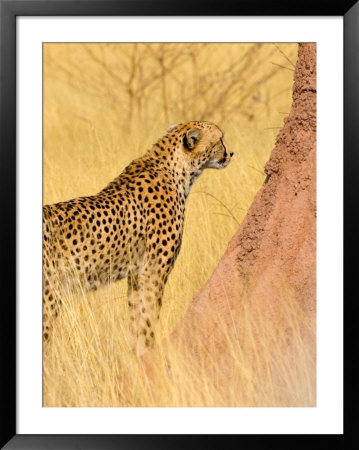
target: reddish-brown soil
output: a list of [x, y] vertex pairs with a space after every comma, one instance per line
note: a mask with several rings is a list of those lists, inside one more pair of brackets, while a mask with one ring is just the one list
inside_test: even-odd
[[184, 319], [178, 327], [188, 329], [188, 333], [204, 320], [203, 333], [214, 336], [218, 314], [231, 320], [242, 291], [246, 287], [246, 296], [258, 301], [275, 305], [277, 295], [281, 296], [284, 282], [301, 303], [304, 310], [311, 315], [315, 314], [316, 296], [316, 49], [315, 44], [300, 44], [293, 93], [293, 102], [291, 111], [277, 137], [275, 147], [265, 167], [266, 179], [248, 212], [244, 221], [229, 243], [227, 250], [220, 261], [212, 276], [202, 289], [195, 295]]

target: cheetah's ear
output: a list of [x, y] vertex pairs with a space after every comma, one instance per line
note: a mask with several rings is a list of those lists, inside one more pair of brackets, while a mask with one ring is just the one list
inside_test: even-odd
[[172, 131], [172, 130], [178, 126], [178, 124], [171, 124], [173, 125], [169, 125], [167, 129], [167, 131], [168, 133]]
[[184, 137], [184, 143], [186, 147], [190, 150], [191, 150], [194, 148], [198, 141], [200, 137], [200, 130], [196, 129], [189, 129]]

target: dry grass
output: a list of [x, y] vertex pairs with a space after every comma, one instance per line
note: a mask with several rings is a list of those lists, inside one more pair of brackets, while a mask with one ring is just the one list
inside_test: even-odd
[[[133, 159], [139, 156], [164, 133], [168, 124], [202, 119], [215, 122], [224, 130], [226, 142], [235, 153], [232, 163], [223, 171], [207, 170], [195, 184], [187, 203], [185, 229], [182, 249], [166, 288], [159, 328], [160, 336], [167, 336], [180, 321], [193, 295], [208, 279], [232, 236], [241, 222], [264, 178], [263, 167], [274, 145], [275, 137], [290, 109], [292, 84], [297, 51], [297, 44], [45, 44], [44, 52], [44, 205], [98, 192]], [[246, 342], [229, 335], [227, 340], [234, 361], [231, 382], [219, 388], [214, 381], [222, 369], [213, 364], [209, 370], [194, 360], [192, 368], [184, 367], [174, 348], [171, 354], [171, 377], [163, 363], [158, 364], [158, 372], [151, 383], [137, 359], [131, 356], [128, 340], [128, 320], [126, 302], [126, 281], [87, 295], [74, 294], [66, 298], [50, 343], [44, 347], [44, 406], [300, 406], [311, 405], [315, 402], [312, 384], [314, 364], [305, 352], [298, 325], [301, 317], [295, 303], [286, 301], [288, 308], [283, 308], [283, 322], [293, 330], [293, 343], [303, 359], [293, 366], [282, 328], [271, 330], [260, 311], [248, 313], [245, 323]], [[256, 357], [257, 342], [252, 331], [260, 322], [265, 359]], [[284, 377], [280, 381], [272, 379], [279, 366]]]

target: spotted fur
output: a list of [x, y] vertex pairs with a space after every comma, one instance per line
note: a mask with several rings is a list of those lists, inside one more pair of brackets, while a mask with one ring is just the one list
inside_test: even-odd
[[233, 154], [228, 152], [220, 129], [216, 125], [206, 122], [190, 122], [190, 123], [171, 126], [166, 134], [153, 145], [145, 155], [129, 164], [119, 176], [97, 194], [43, 207], [43, 271], [44, 277], [43, 316], [43, 328], [44, 340], [49, 337], [51, 322], [58, 314], [62, 296], [78, 283], [84, 291], [91, 290], [126, 277], [128, 281], [128, 304], [136, 353], [140, 355], [155, 344], [155, 326], [159, 316], [165, 285], [180, 250], [184, 225], [185, 203], [192, 185], [205, 168], [221, 169], [228, 165]]

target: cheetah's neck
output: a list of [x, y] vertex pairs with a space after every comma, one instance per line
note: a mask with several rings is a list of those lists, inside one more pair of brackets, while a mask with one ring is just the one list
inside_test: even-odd
[[182, 149], [178, 146], [169, 147], [166, 138], [162, 138], [144, 155], [143, 160], [151, 161], [160, 171], [164, 173], [166, 178], [169, 178], [170, 182], [175, 185], [178, 192], [185, 200], [188, 196], [192, 186], [204, 170], [194, 161], [189, 161], [185, 160], [181, 157]]

